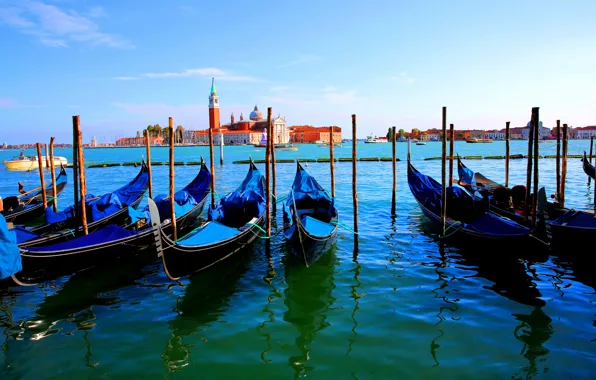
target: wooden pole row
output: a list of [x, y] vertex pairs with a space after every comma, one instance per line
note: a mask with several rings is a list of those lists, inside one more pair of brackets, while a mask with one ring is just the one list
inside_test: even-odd
[[266, 201], [266, 236], [271, 236], [271, 189], [270, 184], [271, 178], [270, 173], [271, 135], [271, 131], [270, 127], [271, 123], [271, 115], [272, 111], [271, 107], [268, 108], [267, 117], [266, 136], [267, 138], [265, 163], [266, 169], [266, 181], [265, 185]]
[[79, 147], [78, 146], [78, 133], [80, 122], [80, 116], [77, 115], [72, 117], [73, 125], [73, 156], [72, 160], [73, 164], [73, 176], [74, 198], [75, 235], [78, 235], [79, 230], [80, 214], [79, 191], [79, 182], [78, 169], [79, 165], [78, 154]]
[[538, 198], [539, 167], [539, 146], [540, 132], [539, 111], [539, 107], [532, 107], [532, 124], [531, 126], [534, 130], [534, 176], [533, 192], [532, 209], [532, 226], [536, 225]]
[[334, 127], [330, 125], [330, 131], [329, 129], [330, 136], [329, 140], [330, 154], [330, 170], [331, 182], [330, 180], [331, 186], [331, 194], [332, 198], [335, 198], [335, 185], [334, 164], [334, 141], [333, 137], [334, 133]]
[[558, 205], [561, 201], [560, 197], [561, 191], [561, 129], [560, 120], [556, 120], [556, 132], [557, 136], [556, 151], [556, 195], [555, 199]]
[[527, 168], [526, 186], [526, 190], [524, 204], [524, 221], [527, 222], [528, 220], [529, 214], [531, 211], [530, 203], [532, 171], [533, 159], [533, 149], [534, 129], [532, 123], [529, 128], [528, 143]]
[[79, 187], [80, 207], [80, 215], [83, 235], [88, 235], [88, 230], [86, 208], [86, 197], [87, 193], [86, 182], [84, 158], [82, 133], [80, 126], [80, 118], [77, 114], [74, 125], [76, 138], [78, 170], [78, 174], [79, 182], [74, 185]]
[[[272, 211], [274, 216], [276, 213], [276, 199], [277, 201], [276, 192], [276, 170], [275, 139], [275, 135], [272, 122], [274, 121], [272, 119], [268, 126], [270, 130], [269, 134], [271, 135], [270, 144], [270, 149], [272, 176], [272, 191], [273, 199], [275, 200], [272, 204]], [[268, 113], [272, 111], [271, 107], [268, 107]], [[269, 138], [268, 141], [269, 143]]]
[[449, 153], [449, 181], [448, 183], [450, 187], [453, 183], [454, 171], [454, 124], [450, 124], [449, 136], [450, 140]]
[[54, 212], [57, 212], [57, 188], [55, 170], [54, 159], [54, 155], [53, 153], [55, 138], [51, 136], [49, 149], [50, 149], [49, 153], [50, 157], [50, 165], [52, 185], [52, 203]]
[[40, 143], [36, 143], [39, 172], [41, 185], [43, 206], [44, 210], [47, 206], [47, 198], [45, 182], [43, 167], [43, 157], [41, 151], [41, 145]]
[[151, 148], [150, 150], [151, 143], [150, 145], [149, 131], [145, 130], [144, 132], [144, 136], [146, 151], [147, 161], [148, 173], [149, 189], [148, 187], [149, 192], [149, 196], [152, 200], [153, 198], [152, 179], [151, 158]]

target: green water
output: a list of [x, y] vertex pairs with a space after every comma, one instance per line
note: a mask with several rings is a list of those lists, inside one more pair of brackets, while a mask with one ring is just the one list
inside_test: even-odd
[[[549, 379], [596, 377], [596, 282], [592, 267], [575, 263], [555, 254], [540, 262], [531, 261], [514, 247], [500, 254], [488, 254], [481, 248], [466, 251], [453, 247], [439, 248], [433, 227], [427, 222], [407, 188], [405, 162], [398, 163], [398, 216], [390, 217], [391, 162], [364, 162], [357, 164], [360, 208], [358, 250], [351, 232], [340, 231], [336, 246], [309, 269], [289, 255], [280, 235], [275, 235], [269, 248], [264, 240], [258, 241], [252, 249], [199, 275], [176, 282], [168, 281], [159, 262], [114, 262], [105, 267], [29, 288], [22, 288], [0, 294], [1, 379], [80, 378], [194, 378], [217, 379], [237, 378], [478, 379], [528, 378]], [[216, 165], [216, 185], [219, 195], [236, 188], [245, 175], [248, 166], [228, 164], [232, 160], [263, 157], [264, 151], [249, 147], [225, 147], [226, 165]], [[99, 194], [127, 183], [139, 170], [133, 167], [88, 169], [88, 192]], [[589, 187], [579, 159], [569, 160], [568, 204], [582, 209], [593, 206], [593, 184]], [[337, 203], [342, 221], [352, 226], [351, 163], [336, 163]], [[421, 171], [439, 178], [440, 162], [421, 159], [440, 155], [440, 143], [412, 147], [416, 167]], [[95, 149], [85, 151], [87, 162], [138, 160], [144, 149]], [[15, 193], [17, 180], [29, 188], [39, 183], [35, 173], [9, 173], [0, 168], [0, 195]], [[504, 155], [504, 144], [455, 144], [461, 155]], [[498, 181], [503, 181], [504, 160], [467, 161], [468, 166]], [[278, 195], [285, 195], [292, 181], [295, 165], [278, 164]], [[176, 161], [196, 161], [202, 155], [208, 158], [207, 147], [176, 148]], [[298, 152], [278, 152], [278, 158], [328, 156], [326, 149], [303, 145]], [[541, 182], [551, 194], [554, 188], [554, 160], [541, 159]], [[359, 144], [359, 156], [390, 156], [390, 144]], [[181, 188], [194, 177], [199, 166], [176, 166], [176, 187]], [[329, 164], [313, 163], [306, 168], [327, 188], [330, 180]], [[167, 192], [167, 166], [153, 167], [155, 193]], [[511, 161], [511, 184], [524, 182], [525, 160]], [[167, 161], [167, 148], [152, 149], [152, 161]], [[589, 144], [584, 141], [570, 141], [570, 153], [581, 153]], [[512, 153], [524, 153], [526, 142], [512, 142]], [[72, 203], [71, 187], [61, 196], [61, 206]], [[555, 144], [541, 144], [541, 154], [554, 154]], [[335, 156], [350, 156], [350, 148], [337, 148]], [[19, 153], [0, 151], [0, 161]], [[398, 144], [398, 157], [405, 158], [405, 144]], [[69, 150], [55, 153], [71, 158]], [[282, 224], [280, 211], [275, 222]]]

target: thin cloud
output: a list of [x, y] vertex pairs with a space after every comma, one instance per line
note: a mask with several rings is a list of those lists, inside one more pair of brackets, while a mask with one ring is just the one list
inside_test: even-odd
[[93, 46], [104, 46], [116, 48], [134, 48], [132, 44], [116, 35], [101, 32], [98, 25], [91, 18], [105, 17], [107, 13], [100, 7], [95, 7], [90, 9], [88, 18], [73, 10], [62, 10], [56, 6], [37, 1], [25, 1], [14, 6], [6, 8], [0, 8], [0, 22], [19, 30], [21, 33], [34, 36], [41, 44], [51, 47], [68, 47], [70, 43], [81, 43]]
[[168, 78], [191, 77], [195, 76], [202, 77], [213, 77], [218, 80], [225, 81], [248, 82], [261, 82], [261, 79], [255, 77], [240, 75], [235, 75], [217, 68], [198, 68], [194, 69], [187, 69], [182, 71], [176, 72], [150, 73], [142, 74], [142, 76], [150, 78]]
[[416, 79], [405, 72], [401, 72], [399, 75], [395, 76], [391, 76], [390, 79], [393, 80], [408, 84], [412, 84], [415, 83]]
[[41, 108], [46, 107], [46, 105], [24, 104], [19, 103], [14, 100], [15, 99], [7, 98], [0, 98], [0, 108]]
[[281, 65], [279, 67], [293, 66], [307, 63], [317, 61], [321, 59], [319, 56], [313, 55], [303, 55], [294, 60]]

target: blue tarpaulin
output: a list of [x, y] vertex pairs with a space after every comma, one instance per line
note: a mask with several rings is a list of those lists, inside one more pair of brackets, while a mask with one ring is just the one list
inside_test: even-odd
[[107, 225], [107, 226], [87, 235], [81, 236], [71, 240], [55, 244], [38, 247], [27, 248], [27, 251], [36, 252], [44, 252], [66, 250], [76, 248], [82, 248], [94, 245], [108, 242], [120, 239], [134, 235], [136, 232], [114, 225]]
[[[138, 199], [146, 191], [148, 184], [148, 174], [146, 165], [144, 163], [140, 172], [134, 179], [124, 186], [113, 192], [105, 194], [97, 198], [91, 194], [87, 194], [85, 201], [87, 208], [87, 222], [93, 222], [102, 219], [113, 214], [124, 207], [128, 206]], [[74, 218], [74, 205], [72, 205], [59, 212], [54, 212], [51, 207], [46, 208], [46, 223], [51, 224], [69, 220]]]
[[264, 181], [263, 177], [252, 162], [249, 171], [243, 182], [235, 191], [230, 193], [218, 201], [215, 208], [210, 208], [208, 213], [210, 222], [203, 227], [192, 232], [186, 236], [180, 239], [177, 243], [182, 246], [192, 246], [212, 244], [232, 238], [241, 232], [240, 227], [244, 226], [254, 218], [260, 218], [265, 211], [266, 207], [264, 185]]
[[17, 241], [16, 234], [8, 229], [4, 216], [0, 215], [0, 279], [8, 277], [18, 272], [22, 269], [22, 265], [20, 251], [17, 245]]
[[[174, 194], [175, 206], [175, 212], [177, 217], [183, 216], [189, 212], [209, 194], [210, 188], [210, 181], [211, 175], [205, 164], [202, 164], [199, 172], [195, 178], [186, 186], [181, 190]], [[161, 194], [154, 197], [154, 200], [159, 211], [161, 222], [171, 218], [171, 208], [169, 196]], [[131, 208], [127, 209], [133, 223], [144, 218], [149, 226], [151, 222], [150, 217], [149, 207], [148, 205], [138, 211]]]

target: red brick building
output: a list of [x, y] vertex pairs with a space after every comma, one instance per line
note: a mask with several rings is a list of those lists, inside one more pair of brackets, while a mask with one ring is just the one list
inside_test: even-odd
[[[290, 141], [294, 143], [315, 143], [319, 141], [330, 142], [330, 127], [317, 127], [305, 125], [303, 126], [294, 126], [290, 127]], [[342, 135], [341, 128], [333, 125], [333, 140], [336, 144], [342, 142]]]

